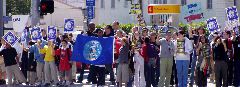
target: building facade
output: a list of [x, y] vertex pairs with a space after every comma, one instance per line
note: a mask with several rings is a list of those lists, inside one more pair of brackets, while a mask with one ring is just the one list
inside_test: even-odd
[[[225, 22], [227, 19], [225, 9], [226, 8], [234, 5], [238, 7], [238, 10], [240, 10], [240, 0], [142, 0], [143, 14], [145, 20], [147, 24], [147, 25], [158, 24], [156, 25], [161, 25], [165, 22], [170, 18], [173, 20], [171, 24], [174, 26], [178, 26], [179, 22], [183, 21], [182, 20], [178, 18], [180, 17], [179, 14], [175, 14], [173, 15], [169, 14], [149, 15], [147, 12], [147, 6], [150, 4], [177, 4], [184, 5], [189, 4], [195, 2], [200, 2], [202, 6], [202, 9], [204, 13], [204, 20], [205, 20], [212, 17], [217, 17], [217, 19], [219, 23], [221, 26], [225, 26]], [[95, 11], [96, 15], [94, 20], [93, 21], [99, 24], [109, 24], [113, 22], [114, 21], [118, 21], [121, 23], [137, 23], [137, 20], [135, 15], [129, 15], [130, 5], [131, 7], [131, 1], [127, 0], [96, 0], [96, 4]]]

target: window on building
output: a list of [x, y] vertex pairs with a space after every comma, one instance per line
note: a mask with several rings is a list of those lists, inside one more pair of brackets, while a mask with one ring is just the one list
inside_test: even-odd
[[101, 0], [101, 8], [105, 8], [105, 0]]
[[237, 6], [237, 0], [234, 0], [234, 6]]
[[185, 0], [181, 0], [181, 4], [182, 6], [187, 4], [187, 1]]
[[163, 4], [167, 4], [167, 0], [163, 0]]
[[124, 3], [124, 7], [127, 8], [128, 8], [128, 0], [125, 0]]
[[153, 3], [154, 4], [158, 4], [158, 0], [154, 0]]
[[212, 9], [212, 0], [207, 0], [207, 9]]
[[115, 0], [111, 0], [111, 8], [115, 8]]

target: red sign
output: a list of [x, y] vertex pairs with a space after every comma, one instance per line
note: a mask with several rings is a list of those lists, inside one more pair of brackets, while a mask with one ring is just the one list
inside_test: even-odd
[[148, 6], [148, 13], [153, 13], [153, 6]]

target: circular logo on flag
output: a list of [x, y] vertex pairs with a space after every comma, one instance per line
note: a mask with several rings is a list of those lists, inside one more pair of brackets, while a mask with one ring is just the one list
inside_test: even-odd
[[84, 45], [84, 48], [83, 53], [84, 51], [83, 55], [86, 60], [92, 61], [97, 60], [100, 55], [101, 55], [102, 47], [100, 43], [101, 42], [95, 41], [97, 40], [93, 40], [88, 42]]

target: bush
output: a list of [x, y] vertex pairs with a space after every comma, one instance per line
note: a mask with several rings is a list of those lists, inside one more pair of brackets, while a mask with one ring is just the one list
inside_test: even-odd
[[[134, 24], [120, 24], [120, 28], [125, 32], [128, 34], [132, 31], [131, 30], [134, 26]], [[99, 24], [95, 26], [97, 27], [95, 28], [103, 28], [108, 24]], [[112, 25], [111, 23], [110, 25]]]

